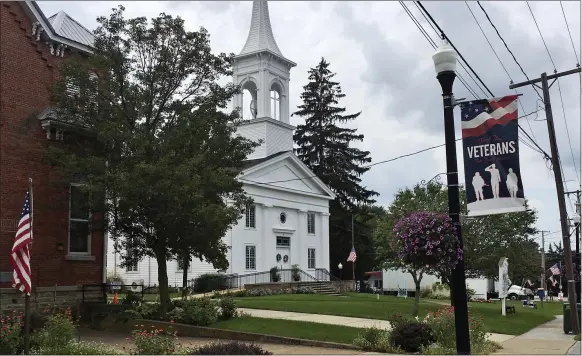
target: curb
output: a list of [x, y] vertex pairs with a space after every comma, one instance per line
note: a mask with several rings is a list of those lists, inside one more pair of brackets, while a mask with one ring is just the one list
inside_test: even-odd
[[580, 355], [581, 349], [581, 343], [580, 341], [576, 341], [570, 348], [566, 353], [566, 355]]
[[177, 331], [179, 336], [222, 339], [231, 340], [269, 343], [291, 345], [341, 349], [363, 351], [354, 345], [340, 343], [302, 339], [255, 333], [213, 328], [196, 326], [186, 324], [144, 319], [133, 319], [124, 324], [118, 324], [118, 328], [114, 329], [121, 331], [130, 332], [141, 327], [140, 326], [161, 328], [171, 326]]

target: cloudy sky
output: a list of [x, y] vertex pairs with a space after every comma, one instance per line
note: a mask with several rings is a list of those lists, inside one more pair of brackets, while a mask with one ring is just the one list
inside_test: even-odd
[[[302, 86], [307, 83], [307, 71], [325, 56], [347, 96], [342, 103], [351, 112], [363, 111], [354, 126], [366, 136], [361, 148], [371, 151], [374, 163], [444, 143], [440, 88], [435, 76], [431, 56], [434, 50], [398, 2], [365, 2], [269, 1], [271, 23], [277, 43], [284, 56], [298, 64], [291, 72], [290, 105], [292, 109], [298, 105]], [[427, 2], [423, 4], [496, 97], [513, 93], [508, 88], [510, 80], [478, 26], [469, 9], [473, 12], [514, 82], [526, 81], [525, 77], [475, 2]], [[190, 31], [202, 26], [210, 32], [213, 51], [240, 53], [248, 34], [252, 5], [251, 1], [231, 2], [124, 2], [127, 17], [143, 16], [152, 17], [162, 12], [183, 17]], [[542, 72], [552, 73], [554, 68], [526, 3], [522, 1], [481, 3], [529, 77], [539, 77]], [[571, 75], [560, 80], [564, 108], [563, 112], [557, 83], [550, 89], [557, 135], [567, 190], [576, 190], [580, 185], [580, 117], [581, 81], [579, 75]], [[365, 185], [380, 193], [379, 203], [389, 205], [396, 191], [445, 171], [445, 147], [373, 167], [364, 177]], [[526, 196], [539, 213], [538, 229], [554, 232], [559, 230], [559, 217], [553, 173], [540, 154], [520, 143], [521, 172]], [[530, 4], [557, 70], [563, 71], [575, 68], [577, 63], [559, 1], [537, 1]], [[38, 1], [47, 17], [62, 9], [92, 31], [97, 25], [96, 16], [107, 15], [118, 2], [60, 2]], [[550, 152], [544, 111], [520, 120], [521, 125], [546, 152]], [[577, 54], [580, 55], [580, 2], [564, 1], [563, 5]], [[524, 110], [528, 113], [536, 110], [540, 104], [532, 86], [518, 89]], [[404, 2], [434, 40], [438, 38], [412, 2]], [[474, 98], [458, 79], [454, 89], [456, 98]], [[486, 97], [461, 67], [460, 74], [481, 97]], [[457, 137], [460, 137], [460, 110], [456, 109]], [[462, 174], [462, 148], [459, 141], [458, 148], [460, 169]], [[558, 242], [560, 233], [548, 236], [549, 241]], [[302, 118], [292, 117], [291, 124], [301, 124]], [[572, 203], [566, 202], [571, 216], [573, 211], [573, 196]]]

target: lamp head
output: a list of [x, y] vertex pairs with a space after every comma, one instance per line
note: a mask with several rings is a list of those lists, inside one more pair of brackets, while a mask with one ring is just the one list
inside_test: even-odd
[[443, 39], [440, 45], [435, 52], [432, 57], [437, 75], [443, 72], [453, 72], [456, 70], [457, 58], [457, 53], [449, 43], [446, 39]]
[[580, 215], [576, 213], [572, 219], [573, 223], [576, 224], [580, 224], [581, 222], [581, 217]]
[[338, 269], [341, 270], [342, 270], [343, 266], [341, 262], [338, 264]]

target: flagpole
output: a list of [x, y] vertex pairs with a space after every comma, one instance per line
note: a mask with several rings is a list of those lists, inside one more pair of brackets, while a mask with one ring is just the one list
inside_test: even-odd
[[[30, 342], [30, 294], [25, 292], [25, 308], [24, 312], [25, 316], [24, 325], [24, 354], [27, 355], [29, 354]], [[33, 199], [32, 182], [32, 178], [29, 178], [29, 184], [28, 191], [29, 189], [30, 211], [30, 238], [32, 242], [33, 236]], [[30, 257], [31, 246], [31, 242], [28, 246]], [[30, 292], [32, 292], [32, 284], [30, 287]], [[32, 278], [29, 282], [32, 283]]]
[[[354, 249], [354, 220], [353, 213], [351, 217], [352, 219], [352, 227], [351, 231], [352, 235], [352, 249]], [[353, 279], [354, 283], [354, 291], [356, 287], [355, 272], [355, 260], [353, 261], [352, 262]]]

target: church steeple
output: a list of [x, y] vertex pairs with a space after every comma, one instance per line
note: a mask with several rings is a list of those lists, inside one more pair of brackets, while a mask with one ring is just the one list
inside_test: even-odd
[[234, 107], [243, 110], [247, 108], [251, 109], [252, 117], [238, 128], [238, 134], [254, 140], [259, 139], [263, 142], [248, 159], [262, 158], [283, 151], [291, 151], [293, 147], [293, 140], [292, 136], [294, 128], [289, 122], [289, 91], [290, 69], [297, 65], [283, 56], [275, 40], [271, 26], [267, 0], [254, 0], [250, 28], [246, 42], [240, 54], [234, 57], [233, 70], [233, 77], [235, 85], [240, 85], [241, 89], [250, 93], [250, 102], [243, 102], [243, 94], [236, 95], [233, 100]]
[[253, 6], [251, 23], [248, 37], [244, 46], [240, 54], [241, 55], [258, 52], [264, 50], [270, 51], [282, 57], [283, 56], [275, 41], [271, 26], [267, 0], [260, 0], [258, 1], [253, 1]]

